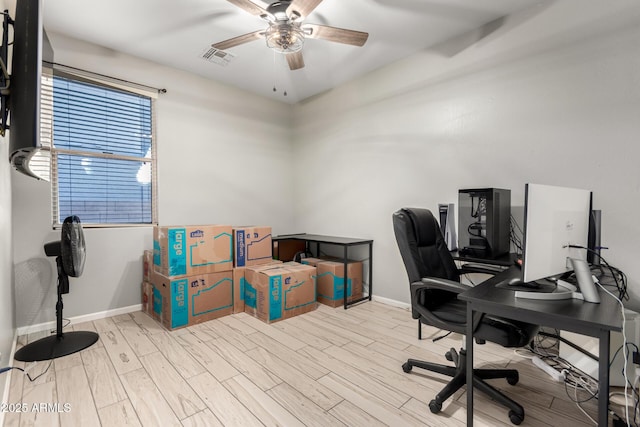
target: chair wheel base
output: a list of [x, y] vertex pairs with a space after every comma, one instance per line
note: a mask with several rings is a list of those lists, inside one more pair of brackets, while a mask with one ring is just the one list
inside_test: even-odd
[[519, 425], [523, 422], [524, 418], [524, 414], [519, 414], [512, 410], [510, 410], [508, 415], [509, 415], [510, 422], [515, 425]]
[[407, 362], [402, 365], [403, 372], [407, 373], [411, 372], [412, 368], [412, 366]]
[[434, 399], [429, 402], [429, 407], [431, 412], [435, 414], [439, 413], [441, 411], [442, 407], [442, 403], [438, 402]]

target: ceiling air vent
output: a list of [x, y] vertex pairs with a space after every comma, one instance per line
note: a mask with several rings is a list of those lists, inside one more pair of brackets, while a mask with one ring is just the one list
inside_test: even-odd
[[201, 57], [207, 61], [215, 63], [219, 65], [224, 66], [228, 65], [236, 56], [224, 50], [217, 49], [213, 47], [209, 47], [202, 53]]

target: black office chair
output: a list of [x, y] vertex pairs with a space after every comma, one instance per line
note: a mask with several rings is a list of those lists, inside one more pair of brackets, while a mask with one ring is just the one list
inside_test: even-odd
[[[437, 221], [429, 210], [416, 208], [405, 208], [393, 213], [393, 224], [397, 243], [409, 277], [413, 318], [419, 320], [419, 330], [424, 323], [444, 330], [465, 334], [467, 330], [466, 303], [457, 299], [457, 295], [469, 287], [460, 283], [460, 274], [466, 271], [457, 268], [443, 238]], [[489, 341], [508, 347], [522, 347], [529, 344], [538, 331], [538, 326], [487, 315], [480, 315], [474, 320], [474, 337], [478, 343]], [[440, 412], [443, 402], [467, 383], [466, 370], [466, 352], [462, 348], [458, 354], [453, 348], [444, 355], [448, 360], [454, 362], [455, 367], [412, 359], [408, 360], [402, 367], [407, 374], [414, 366], [454, 378], [429, 403], [430, 412], [436, 413]], [[524, 411], [523, 407], [484, 381], [488, 379], [505, 378], [509, 384], [514, 385], [519, 381], [518, 371], [513, 369], [474, 369], [473, 387], [509, 408], [509, 417], [512, 423], [518, 425], [524, 420]], [[483, 272], [481, 268], [473, 267], [469, 271]]]

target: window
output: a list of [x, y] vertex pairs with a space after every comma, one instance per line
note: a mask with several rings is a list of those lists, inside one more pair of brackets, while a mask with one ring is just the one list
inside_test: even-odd
[[[43, 73], [43, 106], [47, 88], [52, 88], [53, 96], [52, 108], [42, 107], [43, 124], [50, 114], [51, 140], [48, 144], [51, 150], [52, 212], [54, 226], [62, 223], [68, 215], [77, 215], [85, 225], [101, 225], [155, 224], [155, 150], [153, 136], [153, 98], [62, 73], [49, 76]], [[43, 136], [43, 146], [47, 145]]]

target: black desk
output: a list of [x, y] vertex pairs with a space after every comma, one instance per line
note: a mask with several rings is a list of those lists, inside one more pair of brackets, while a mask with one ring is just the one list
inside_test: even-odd
[[[513, 289], [497, 288], [495, 285], [520, 275], [520, 269], [513, 267], [458, 295], [458, 298], [467, 302], [467, 318], [472, 319], [474, 312], [490, 314], [595, 337], [599, 339], [599, 373], [598, 426], [607, 427], [608, 413], [610, 342], [610, 331], [622, 331], [622, 320], [621, 307], [615, 299], [600, 289], [601, 304], [588, 303], [578, 300], [547, 301], [516, 299]], [[471, 379], [473, 372], [473, 323], [468, 321], [466, 340], [467, 364], [467, 377]], [[467, 426], [473, 426], [473, 385], [471, 381], [467, 385]]]
[[[344, 295], [344, 310], [349, 306], [365, 300], [372, 301], [372, 250], [373, 240], [353, 238], [319, 235], [302, 233], [300, 234], [281, 235], [272, 237], [272, 241], [295, 240], [306, 241], [307, 250], [310, 250], [309, 243], [313, 241], [316, 245], [315, 255], [319, 255], [320, 244], [325, 244], [343, 246], [344, 278], [345, 288], [343, 293]], [[368, 295], [358, 299], [348, 301], [346, 285], [348, 281], [347, 264], [348, 266], [348, 248], [352, 246], [358, 246], [360, 245], [367, 245], [369, 250], [368, 262], [369, 266], [368, 289]]]

